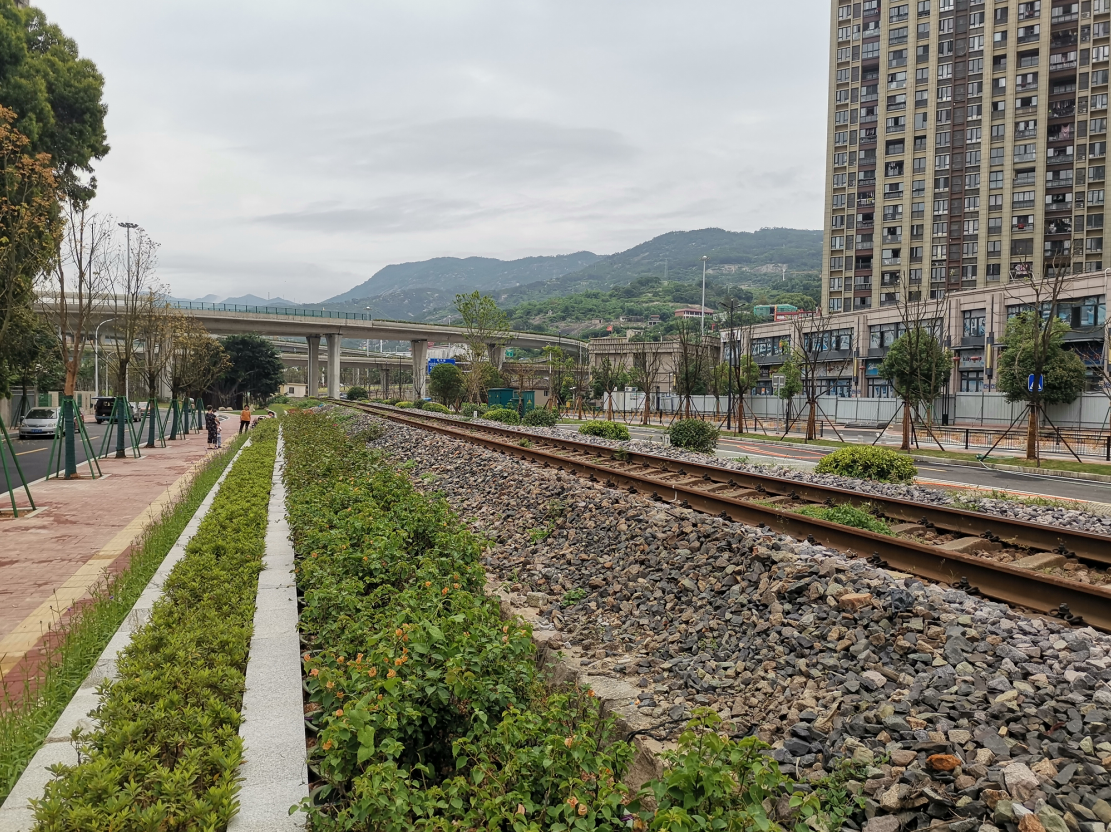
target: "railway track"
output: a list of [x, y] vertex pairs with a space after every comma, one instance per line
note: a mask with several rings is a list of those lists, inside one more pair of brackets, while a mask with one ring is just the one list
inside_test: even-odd
[[[1111, 586], [1096, 586], [989, 559], [975, 552], [1006, 547], [1063, 555], [1106, 567], [1111, 566], [1111, 537], [857, 492], [851, 490], [750, 473], [685, 460], [679, 461], [646, 453], [488, 425], [479, 425], [425, 412], [410, 413], [380, 405], [339, 401], [335, 402], [394, 421], [480, 445], [542, 465], [568, 471], [615, 488], [829, 546], [883, 566], [1071, 622], [1111, 631]], [[877, 516], [902, 522], [894, 529], [904, 535], [920, 532], [951, 535], [950, 548], [925, 543], [906, 536], [889, 536], [802, 515], [785, 507], [797, 502], [868, 507]]]

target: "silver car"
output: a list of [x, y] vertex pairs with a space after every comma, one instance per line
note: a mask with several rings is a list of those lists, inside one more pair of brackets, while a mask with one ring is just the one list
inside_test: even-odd
[[54, 436], [60, 417], [60, 408], [35, 408], [28, 413], [19, 426], [19, 439], [42, 437], [50, 438]]

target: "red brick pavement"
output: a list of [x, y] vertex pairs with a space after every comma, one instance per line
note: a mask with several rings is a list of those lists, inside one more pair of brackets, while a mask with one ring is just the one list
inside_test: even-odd
[[142, 449], [143, 458], [101, 459], [102, 479], [90, 480], [86, 465], [81, 480], [51, 480], [31, 486], [39, 511], [12, 520], [10, 513], [0, 523], [0, 672], [7, 674], [39, 646], [41, 635], [64, 612], [87, 595], [87, 590], [127, 552], [133, 540], [180, 495], [207, 454], [204, 434], [192, 434], [185, 440], [169, 441], [166, 448]]

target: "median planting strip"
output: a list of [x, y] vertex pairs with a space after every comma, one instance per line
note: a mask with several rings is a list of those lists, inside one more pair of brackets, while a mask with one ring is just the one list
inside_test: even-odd
[[179, 562], [168, 574], [147, 623], [137, 629], [116, 661], [117, 679], [102, 686], [100, 703], [93, 715], [98, 722], [83, 733], [79, 745], [79, 762], [57, 765], [41, 799], [33, 800], [37, 830], [160, 829], [223, 829], [236, 810], [237, 777], [244, 746], [238, 732], [259, 573], [261, 569], [278, 423], [268, 420], [253, 431], [251, 444], [242, 451]]
[[[132, 624], [128, 615], [153, 579], [156, 585], [181, 554], [200, 523], [241, 442], [230, 443], [227, 451], [209, 458], [180, 497], [134, 544], [126, 566], [115, 575], [107, 576], [88, 589], [88, 596], [43, 639], [44, 656], [33, 665], [34, 675], [15, 687], [8, 677], [0, 703], [0, 801], [5, 799], [44, 742], [68, 741], [69, 733], [86, 711], [65, 710], [75, 694], [91, 690], [103, 675], [93, 667], [114, 655], [117, 648], [105, 651], [114, 634], [131, 632]], [[6, 829], [2, 821], [18, 801], [13, 798], [0, 811], [0, 829]], [[47, 776], [39, 765], [41, 777], [31, 796], [38, 796]], [[24, 799], [19, 812], [26, 812]]]
[[365, 445], [375, 428], [347, 438], [341, 426], [321, 413], [292, 413], [285, 419], [287, 499], [297, 561], [309, 743], [310, 797], [301, 802], [314, 830], [444, 830], [448, 829], [585, 830], [776, 827], [767, 818], [768, 807], [789, 802], [794, 828], [838, 828], [853, 806], [836, 783], [796, 784], [785, 777], [757, 739], [719, 737], [717, 714], [701, 710], [674, 752], [664, 754], [670, 769], [637, 791], [624, 784], [634, 751], [590, 690], [549, 685], [539, 672], [529, 626], [519, 620], [503, 621], [498, 601], [484, 594], [485, 577], [479, 559], [485, 544], [442, 502], [417, 493], [405, 475]]

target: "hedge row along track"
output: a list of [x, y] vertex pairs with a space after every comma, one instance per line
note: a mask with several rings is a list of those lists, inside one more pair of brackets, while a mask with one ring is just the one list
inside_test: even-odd
[[[1004, 546], [1063, 555], [1111, 567], [1111, 537], [1041, 525], [1023, 521], [855, 492], [845, 489], [732, 470], [708, 464], [676, 460], [632, 450], [610, 448], [578, 440], [461, 421], [437, 414], [406, 411], [380, 405], [334, 400], [339, 404], [420, 429], [431, 431], [550, 467], [575, 473], [608, 486], [828, 546], [879, 565], [1068, 621], [1111, 631], [1111, 586], [1092, 585], [989, 559], [968, 551], [956, 551], [926, 544], [905, 535], [909, 531], [937, 530], [967, 541], [973, 550], [979, 545], [993, 549]], [[894, 529], [905, 536], [892, 537], [801, 515], [780, 506], [794, 502], [867, 507], [880, 517], [903, 522]]]

